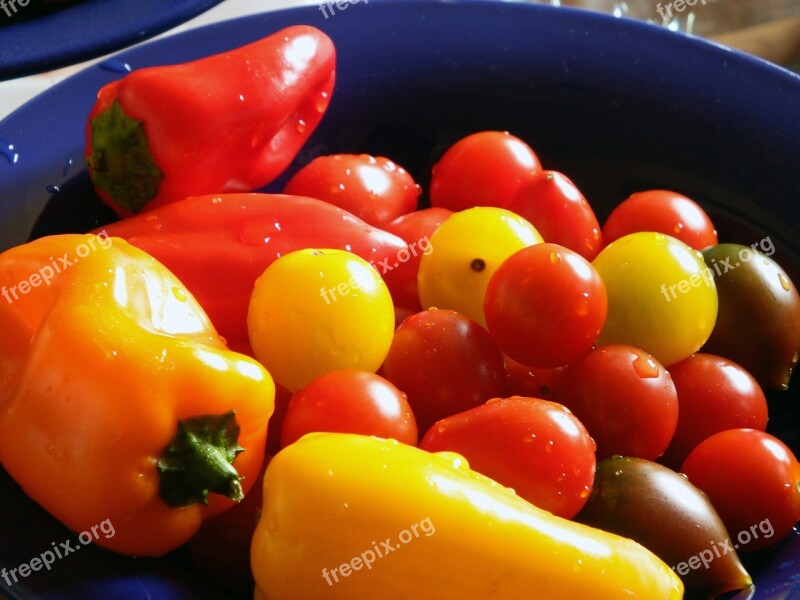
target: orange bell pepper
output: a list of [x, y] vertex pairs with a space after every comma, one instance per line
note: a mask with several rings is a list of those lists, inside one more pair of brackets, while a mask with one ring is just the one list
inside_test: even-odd
[[120, 239], [93, 235], [67, 235], [44, 238], [0, 254], [0, 449], [0, 463], [31, 498], [74, 531], [84, 531], [110, 520], [115, 535], [95, 540], [98, 545], [124, 554], [159, 556], [183, 544], [196, 532], [204, 519], [234, 505], [257, 479], [264, 455], [267, 422], [273, 410], [274, 385], [269, 374], [254, 359], [229, 351], [198, 304], [176, 277], [154, 259]]

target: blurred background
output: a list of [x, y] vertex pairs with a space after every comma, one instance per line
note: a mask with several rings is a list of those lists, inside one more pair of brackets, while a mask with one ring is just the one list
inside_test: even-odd
[[[680, 5], [674, 1], [634, 0], [623, 1], [613, 0], [552, 0], [549, 4], [577, 7], [645, 20], [702, 36], [711, 36], [791, 17], [800, 17], [800, 0], [694, 0], [694, 6], [683, 3], [683, 10], [679, 10]], [[664, 16], [671, 13], [673, 17], [664, 22]]]
[[[633, 18], [712, 39], [725, 45], [740, 49], [800, 73], [800, 0], [594, 0], [593, 0], [539, 0], [543, 3], [599, 11], [621, 17]], [[101, 56], [89, 61], [43, 73], [0, 82], [0, 120], [34, 96], [88, 65], [106, 58]], [[211, 23], [250, 14], [302, 5], [319, 5], [321, 0], [224, 0], [206, 12], [157, 37], [162, 37]], [[0, 27], [0, 45], [3, 38], [4, 27]], [[22, 24], [11, 24], [9, 28], [20, 27]], [[533, 0], [505, 0], [510, 1], [537, 1]]]

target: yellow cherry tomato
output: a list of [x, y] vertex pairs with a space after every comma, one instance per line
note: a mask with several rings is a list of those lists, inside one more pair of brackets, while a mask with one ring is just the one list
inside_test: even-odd
[[666, 367], [689, 356], [701, 348], [711, 334], [716, 320], [718, 300], [713, 276], [706, 266], [701, 253], [669, 235], [651, 232], [638, 232], [619, 238], [603, 249], [592, 263], [605, 283], [608, 296], [608, 313], [598, 344], [622, 343], [637, 346], [648, 352]]
[[539, 233], [527, 220], [508, 210], [491, 207], [475, 207], [454, 214], [447, 218], [430, 238], [431, 252], [421, 257], [418, 275], [418, 287], [422, 308], [434, 307], [455, 310], [486, 327], [483, 311], [484, 298], [489, 279], [503, 261], [522, 248], [544, 242]]
[[247, 318], [250, 341], [257, 359], [266, 366], [277, 382], [294, 392], [322, 374], [345, 368], [354, 368], [375, 372], [388, 354], [394, 332], [394, 310], [391, 295], [377, 271], [363, 259], [347, 251], [331, 249], [305, 249], [284, 255], [269, 266], [255, 283]]

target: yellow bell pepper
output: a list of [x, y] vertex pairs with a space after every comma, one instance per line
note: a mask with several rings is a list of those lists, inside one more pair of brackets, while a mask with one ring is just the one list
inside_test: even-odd
[[526, 502], [509, 489], [471, 470], [464, 458], [454, 453], [431, 453], [390, 440], [351, 434], [314, 433], [285, 448], [272, 460], [265, 474], [263, 511], [252, 541], [251, 564], [256, 582], [256, 600], [315, 600], [320, 599], [373, 600], [446, 599], [450, 600], [619, 599], [671, 600], [683, 598], [683, 585], [675, 573], [656, 556], [634, 541], [557, 517]]
[[197, 530], [204, 519], [236, 504], [256, 481], [263, 461], [268, 419], [273, 410], [274, 384], [268, 372], [253, 359], [228, 350], [197, 302], [175, 276], [153, 258], [119, 238], [88, 235], [62, 235], [41, 239], [0, 253], [0, 462], [31, 498], [74, 531], [96, 531], [99, 523], [107, 523], [113, 534], [93, 540], [99, 545], [119, 553], [159, 556], [184, 544]]

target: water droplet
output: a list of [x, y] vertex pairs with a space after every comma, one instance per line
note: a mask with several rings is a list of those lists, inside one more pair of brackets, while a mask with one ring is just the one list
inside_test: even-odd
[[66, 177], [69, 173], [71, 169], [74, 164], [74, 162], [72, 158], [70, 158], [62, 170], [62, 176]]
[[103, 61], [99, 63], [99, 67], [103, 69], [111, 72], [120, 73], [128, 73], [132, 71], [130, 64], [116, 57], [112, 57]]
[[322, 113], [327, 109], [330, 100], [327, 92], [324, 91], [317, 97], [315, 109], [316, 107], [317, 112]]
[[788, 292], [791, 288], [791, 284], [787, 277], [783, 274], [779, 272], [778, 277], [779, 281], [783, 289]]
[[5, 157], [9, 164], [16, 164], [19, 159], [19, 154], [17, 153], [13, 144], [3, 139], [0, 139], [0, 155]]
[[306, 130], [307, 126], [306, 122], [302, 119], [298, 119], [296, 126], [298, 133], [303, 134]]
[[56, 185], [52, 184], [48, 184], [45, 188], [48, 193], [54, 194], [60, 192], [60, 188]]
[[632, 362], [634, 370], [638, 376], [644, 379], [649, 378], [656, 378], [659, 374], [659, 370], [658, 366], [652, 358], [641, 356], [637, 356]]
[[560, 263], [562, 258], [560, 252], [555, 252], [555, 251], [550, 253], [550, 260], [551, 264], [555, 265]]
[[180, 288], [174, 287], [172, 290], [173, 295], [178, 301], [182, 302], [186, 302], [188, 298], [184, 290]]
[[680, 234], [684, 227], [683, 223], [677, 223], [674, 228], [673, 230], [675, 234]]

